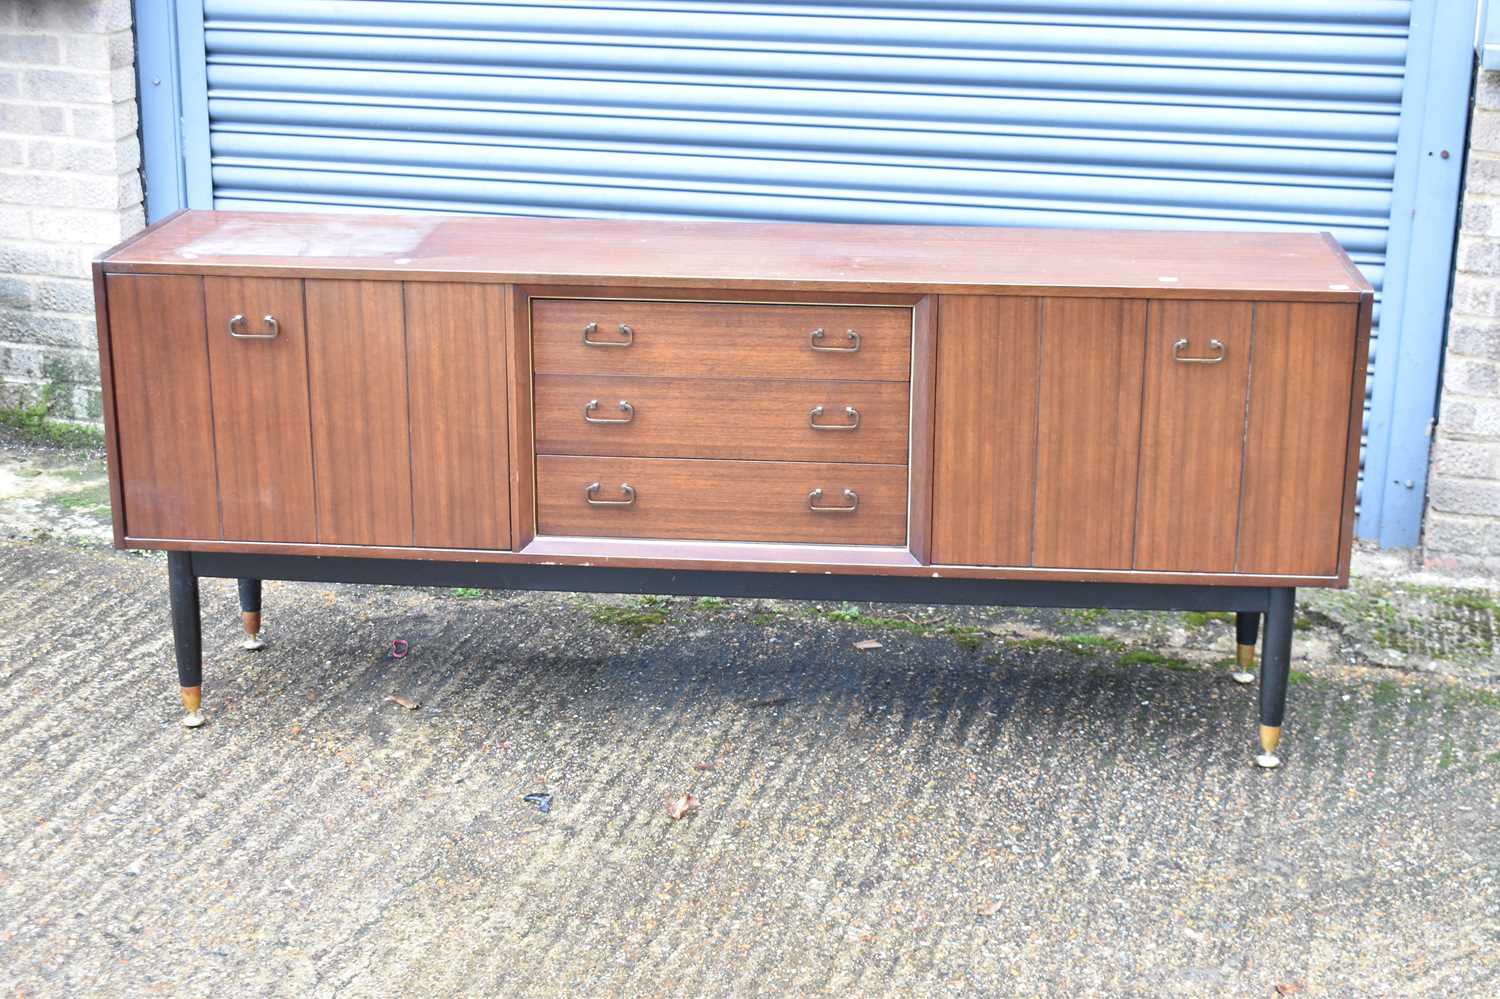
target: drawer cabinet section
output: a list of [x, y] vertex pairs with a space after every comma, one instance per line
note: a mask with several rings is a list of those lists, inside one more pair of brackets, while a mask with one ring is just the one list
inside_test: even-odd
[[840, 463], [716, 461], [605, 457], [541, 456], [537, 458], [537, 516], [540, 533], [554, 535], [891, 546], [904, 544], [906, 536], [906, 469], [898, 466]]
[[903, 465], [907, 462], [909, 391], [905, 382], [657, 378], [594, 375], [538, 375], [535, 382], [536, 442], [538, 452], [556, 454], [858, 462]]
[[933, 521], [933, 561], [950, 564], [1244, 575], [1337, 576], [1350, 445], [1350, 399], [1364, 372], [1357, 371], [1358, 310], [1356, 305], [1270, 302], [978, 297], [942, 298], [939, 308]]
[[910, 373], [912, 312], [909, 308], [866, 306], [549, 299], [530, 301], [535, 373], [541, 374], [607, 374], [702, 377], [807, 378], [907, 381]]

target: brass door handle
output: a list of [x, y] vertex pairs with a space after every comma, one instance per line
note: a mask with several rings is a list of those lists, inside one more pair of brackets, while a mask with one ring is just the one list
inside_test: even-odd
[[584, 344], [597, 347], [630, 347], [633, 342], [633, 331], [632, 327], [624, 323], [619, 324], [618, 329], [625, 339], [616, 341], [590, 339], [591, 335], [598, 332], [598, 324], [590, 321], [583, 329], [582, 338]]
[[588, 504], [594, 506], [612, 506], [621, 507], [634, 505], [636, 498], [635, 490], [628, 483], [622, 483], [619, 488], [625, 498], [620, 500], [601, 500], [596, 497], [602, 485], [598, 482], [593, 482], [586, 487], [585, 498]]
[[809, 424], [814, 430], [829, 431], [853, 431], [859, 427], [861, 418], [857, 409], [852, 406], [844, 406], [844, 412], [850, 422], [842, 424], [819, 423], [817, 419], [825, 413], [824, 406], [818, 405], [811, 410], [809, 416]]
[[1222, 362], [1226, 356], [1225, 346], [1222, 341], [1216, 338], [1209, 341], [1209, 347], [1217, 353], [1213, 356], [1182, 356], [1181, 351], [1189, 346], [1189, 340], [1184, 338], [1176, 340], [1173, 346], [1173, 359], [1178, 362], [1200, 364], [1216, 364]]
[[860, 349], [860, 335], [852, 329], [846, 330], [846, 337], [850, 342], [850, 346], [839, 347], [833, 346], [820, 346], [819, 341], [825, 337], [825, 329], [817, 328], [810, 333], [810, 348], [816, 351], [849, 353], [856, 352]]
[[843, 496], [849, 505], [845, 506], [830, 506], [818, 505], [823, 493], [821, 487], [811, 491], [808, 495], [808, 506], [811, 511], [819, 513], [852, 514], [858, 509], [859, 501], [857, 494], [851, 489], [843, 490]]
[[246, 332], [246, 322], [244, 314], [236, 314], [228, 320], [228, 330], [231, 337], [245, 339], [275, 339], [279, 334], [279, 325], [277, 320], [270, 314], [263, 316], [262, 321], [268, 332], [262, 333], [252, 333]]
[[622, 418], [606, 418], [591, 416], [599, 408], [599, 401], [595, 399], [588, 402], [583, 410], [584, 420], [589, 423], [596, 424], [627, 424], [632, 422], [635, 414], [634, 408], [628, 401], [620, 400], [618, 406], [619, 410], [626, 415]]

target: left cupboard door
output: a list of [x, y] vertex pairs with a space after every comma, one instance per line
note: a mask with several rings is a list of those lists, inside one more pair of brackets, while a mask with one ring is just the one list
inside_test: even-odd
[[117, 445], [122, 510], [115, 513], [126, 537], [148, 539], [217, 540], [221, 535], [216, 487], [214, 431], [211, 406], [202, 281], [197, 276], [109, 275], [105, 278], [113, 404], [113, 430]]
[[223, 540], [312, 543], [318, 541], [308, 398], [308, 374], [302, 281], [295, 279], [223, 277], [203, 277], [205, 311]]

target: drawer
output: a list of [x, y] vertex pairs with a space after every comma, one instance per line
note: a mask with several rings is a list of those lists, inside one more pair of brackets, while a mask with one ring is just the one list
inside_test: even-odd
[[899, 546], [905, 544], [907, 516], [907, 470], [891, 465], [589, 457], [545, 455], [537, 457], [537, 531], [546, 535]]
[[594, 375], [537, 375], [534, 394], [536, 451], [552, 454], [745, 459], [906, 464], [908, 451], [909, 385], [903, 382], [653, 378]]
[[533, 299], [531, 303], [534, 372], [552, 374], [580, 373], [710, 377], [800, 378], [909, 381], [913, 311], [908, 307], [669, 302], [614, 300]]

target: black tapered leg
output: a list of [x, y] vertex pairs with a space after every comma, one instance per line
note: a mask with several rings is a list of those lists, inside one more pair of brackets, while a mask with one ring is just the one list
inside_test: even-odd
[[1231, 676], [1238, 683], [1249, 684], [1255, 680], [1254, 672], [1256, 664], [1255, 650], [1260, 626], [1260, 613], [1253, 611], [1241, 611], [1236, 613], [1236, 669]]
[[168, 553], [169, 590], [175, 654], [184, 714], [181, 724], [193, 729], [203, 724], [201, 708], [202, 658], [201, 623], [198, 578], [193, 574], [190, 552], [172, 551]]
[[1256, 759], [1257, 764], [1267, 769], [1281, 765], [1275, 751], [1279, 744], [1285, 712], [1287, 687], [1289, 675], [1295, 604], [1295, 588], [1278, 588], [1270, 591], [1270, 604], [1266, 616], [1260, 676], [1259, 708], [1260, 720], [1260, 743], [1263, 751]]
[[260, 637], [262, 584], [260, 579], [242, 578], [237, 581], [242, 622], [246, 636], [241, 646], [244, 650], [253, 651], [264, 648], [265, 643]]

